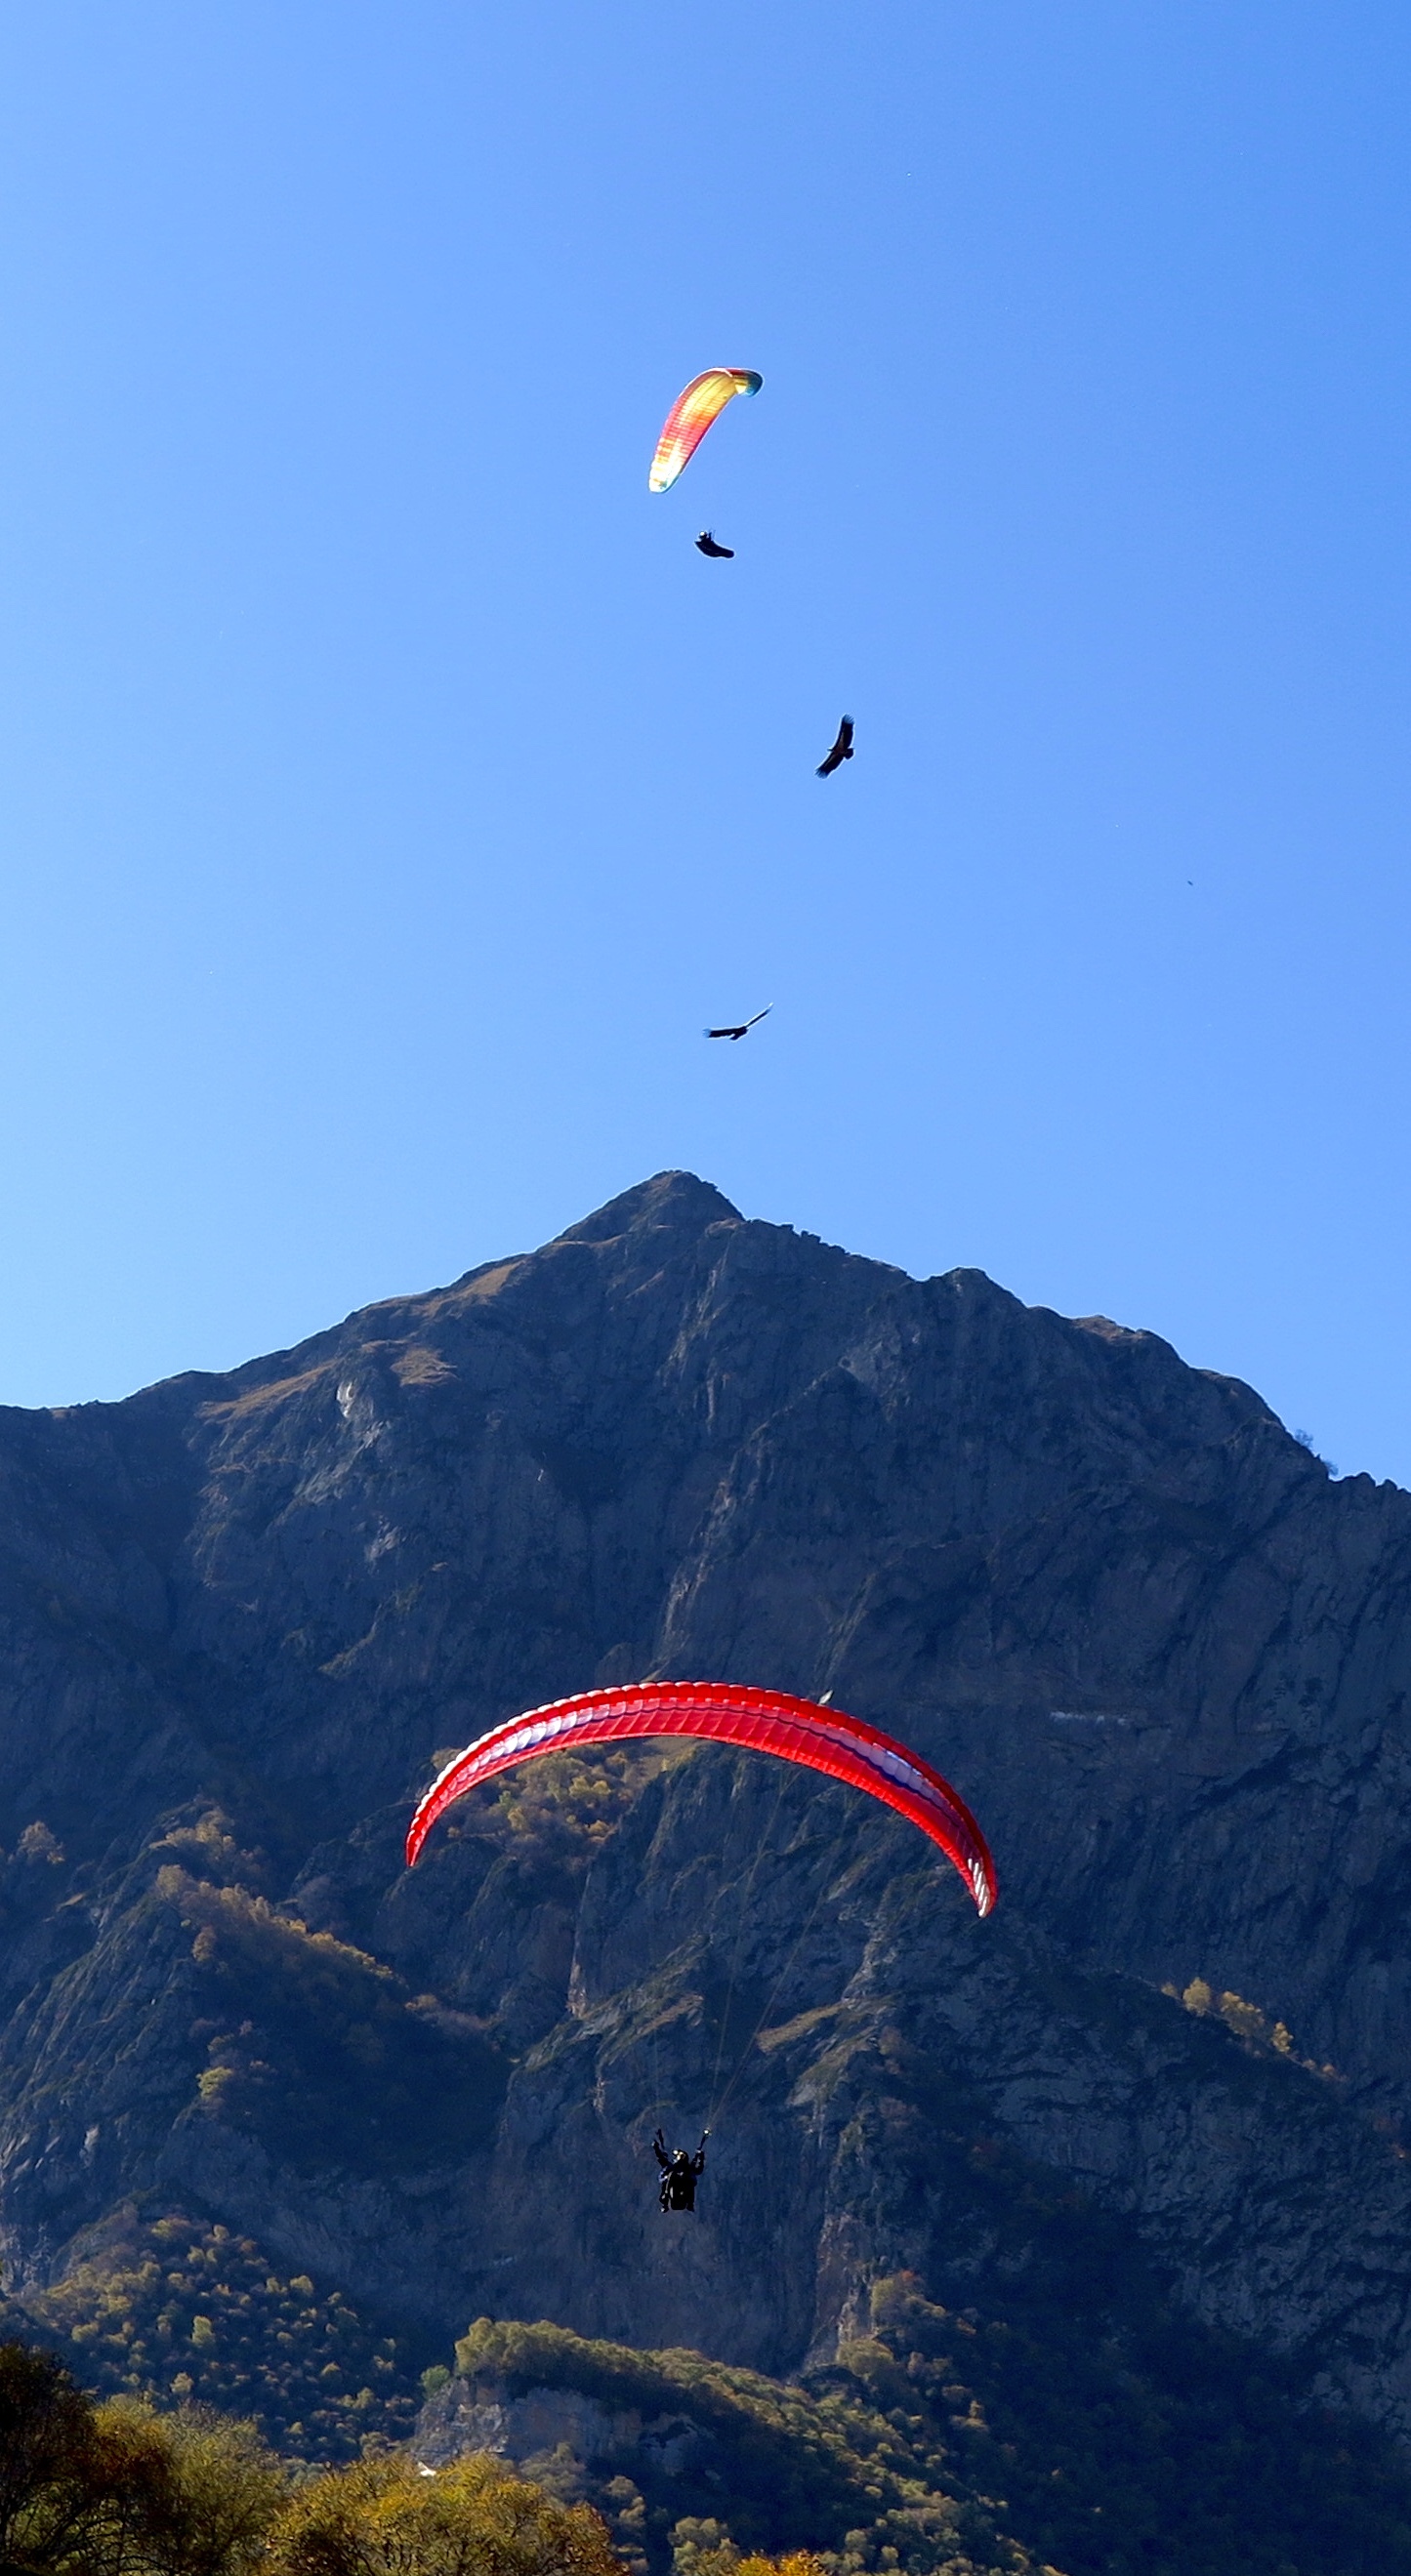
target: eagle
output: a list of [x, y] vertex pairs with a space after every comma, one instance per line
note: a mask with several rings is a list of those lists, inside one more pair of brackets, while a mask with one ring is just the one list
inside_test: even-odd
[[821, 777], [828, 777], [846, 760], [850, 760], [854, 755], [853, 747], [854, 723], [850, 716], [844, 715], [841, 720], [837, 736], [816, 774]]
[[694, 540], [697, 549], [707, 556], [716, 559], [734, 559], [734, 550], [717, 543], [709, 530], [702, 530]]
[[703, 1033], [710, 1039], [728, 1039], [734, 1041], [741, 1039], [768, 1014], [773, 1005], [769, 1005], [742, 1024], [710, 1028]]

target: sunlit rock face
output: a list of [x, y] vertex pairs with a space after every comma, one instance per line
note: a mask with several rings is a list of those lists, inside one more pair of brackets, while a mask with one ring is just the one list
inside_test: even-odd
[[[1411, 2031], [1411, 1497], [1361, 1478], [1335, 1483], [1245, 1386], [1188, 1368], [1155, 1337], [1027, 1309], [972, 1270], [920, 1282], [779, 1227], [744, 1221], [713, 1188], [679, 1173], [642, 1185], [541, 1251], [362, 1313], [290, 1353], [63, 1414], [0, 1414], [0, 1902], [0, 2220], [12, 2288], [53, 2278], [81, 2233], [122, 2203], [198, 2209], [441, 2344], [477, 2314], [555, 2318], [585, 2333], [788, 2371], [861, 2324], [872, 2279], [905, 2267], [954, 2291], [1038, 2261], [1020, 2171], [1104, 2214], [1111, 2263], [1151, 2267], [1196, 2314], [1286, 2352], [1393, 2424], [1411, 2426], [1411, 2169], [1401, 2153]], [[481, 1799], [405, 1874], [400, 1842], [434, 1757], [516, 1710], [582, 1687], [653, 1673], [735, 1678], [820, 1694], [919, 1746], [976, 1807], [997, 1855], [1002, 1903], [985, 1925], [922, 1837], [869, 1802], [760, 1760], [679, 1749]], [[697, 2216], [660, 2217], [648, 2144], [658, 2120], [686, 2144], [713, 2129]]]

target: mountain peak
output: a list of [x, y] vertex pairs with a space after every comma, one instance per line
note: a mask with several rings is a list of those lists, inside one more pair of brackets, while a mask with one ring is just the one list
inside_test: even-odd
[[[299, 2279], [313, 2249], [357, 2312], [443, 2340], [487, 2312], [784, 2373], [867, 2326], [873, 2285], [905, 2270], [946, 2310], [984, 2307], [983, 2277], [1069, 2279], [1067, 2252], [1011, 2263], [1016, 2210], [1090, 2211], [1095, 2243], [1180, 2285], [1178, 2302], [1411, 2437], [1411, 2115], [1405, 1855], [1411, 1844], [1411, 1496], [1336, 1486], [1239, 1385], [1189, 1368], [1158, 1338], [1025, 1306], [975, 1269], [925, 1281], [738, 1210], [689, 1171], [641, 1180], [544, 1248], [364, 1311], [295, 1350], [72, 1419], [0, 1414], [0, 2222], [10, 2281], [75, 2280], [116, 2212], [224, 2233]], [[1005, 1892], [990, 1925], [874, 1802], [724, 1752], [543, 1770], [471, 1811], [408, 1873], [405, 1815], [444, 1752], [525, 1709], [652, 1672], [749, 1680], [830, 1700], [935, 1761], [984, 1823]], [[657, 2211], [650, 2137], [662, 2120], [681, 2138], [717, 2131], [690, 2265]], [[1083, 2334], [1104, 2349], [1112, 2319], [1089, 2284]], [[1045, 2311], [1050, 2378], [1068, 2367]]]
[[684, 1170], [663, 1171], [617, 1195], [593, 1213], [552, 1240], [556, 1242], [603, 1243], [635, 1231], [666, 1230], [678, 1235], [697, 1234], [713, 1223], [742, 1223], [741, 1212], [713, 1185]]

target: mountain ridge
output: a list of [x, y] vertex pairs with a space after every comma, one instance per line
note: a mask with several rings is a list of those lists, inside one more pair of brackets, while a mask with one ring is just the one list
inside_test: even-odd
[[[13, 2293], [41, 2305], [115, 2210], [236, 2230], [435, 2353], [481, 2311], [785, 2373], [863, 2330], [872, 2283], [908, 2271], [938, 2296], [1039, 2259], [955, 2197], [985, 2141], [1093, 2207], [1196, 2322], [1264, 2342], [1319, 2391], [1411, 2436], [1407, 2025], [1411, 2015], [1411, 1495], [1327, 1472], [1241, 1381], [1190, 1369], [1160, 1337], [1026, 1307], [974, 1269], [925, 1280], [740, 1214], [709, 1184], [671, 1173], [637, 1185], [545, 1246], [372, 1308], [226, 1375], [191, 1371], [116, 1403], [0, 1417], [0, 2236]], [[400, 1837], [435, 1757], [520, 1707], [657, 1670], [824, 1692], [935, 1759], [980, 1816], [1000, 1865], [1000, 1914], [978, 1928], [900, 1822], [748, 1759], [644, 1757], [520, 1776], [460, 1812], [409, 1878]], [[667, 2246], [653, 2207], [646, 2144], [655, 2119], [698, 2125], [732, 2067], [730, 2104], [689, 2248]]]

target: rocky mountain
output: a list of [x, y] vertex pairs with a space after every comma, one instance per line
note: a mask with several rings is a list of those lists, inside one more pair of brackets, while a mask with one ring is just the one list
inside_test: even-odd
[[[1411, 1495], [1327, 1472], [1243, 1384], [1189, 1368], [1155, 1336], [1025, 1308], [974, 1270], [921, 1281], [739, 1213], [702, 1181], [670, 1173], [633, 1190], [537, 1253], [498, 1262], [221, 1377], [186, 1375], [116, 1404], [0, 1416], [0, 2236], [11, 2298], [50, 2323], [109, 2242], [138, 2279], [141, 2232], [173, 2220], [338, 2295], [376, 2337], [432, 2360], [482, 2314], [788, 2376], [869, 2335], [874, 2285], [903, 2274], [957, 2307], [1080, 2295], [1052, 2248], [1053, 2210], [1080, 2211], [1103, 2315], [1164, 2299], [1195, 2335], [1242, 2339], [1315, 2394], [1411, 2439], [1411, 1920]], [[461, 1810], [410, 1876], [400, 1862], [407, 1814], [438, 1756], [515, 1710], [588, 1685], [653, 1673], [747, 1679], [833, 1699], [919, 1746], [979, 1812], [999, 1862], [1001, 1906], [983, 1925], [923, 1838], [867, 1801], [763, 1761], [685, 1748], [539, 1766]], [[694, 2224], [663, 2225], [647, 2145], [657, 2120], [690, 2139], [712, 2113], [711, 2162]], [[153, 2306], [130, 2376], [162, 2386], [195, 2329]]]

